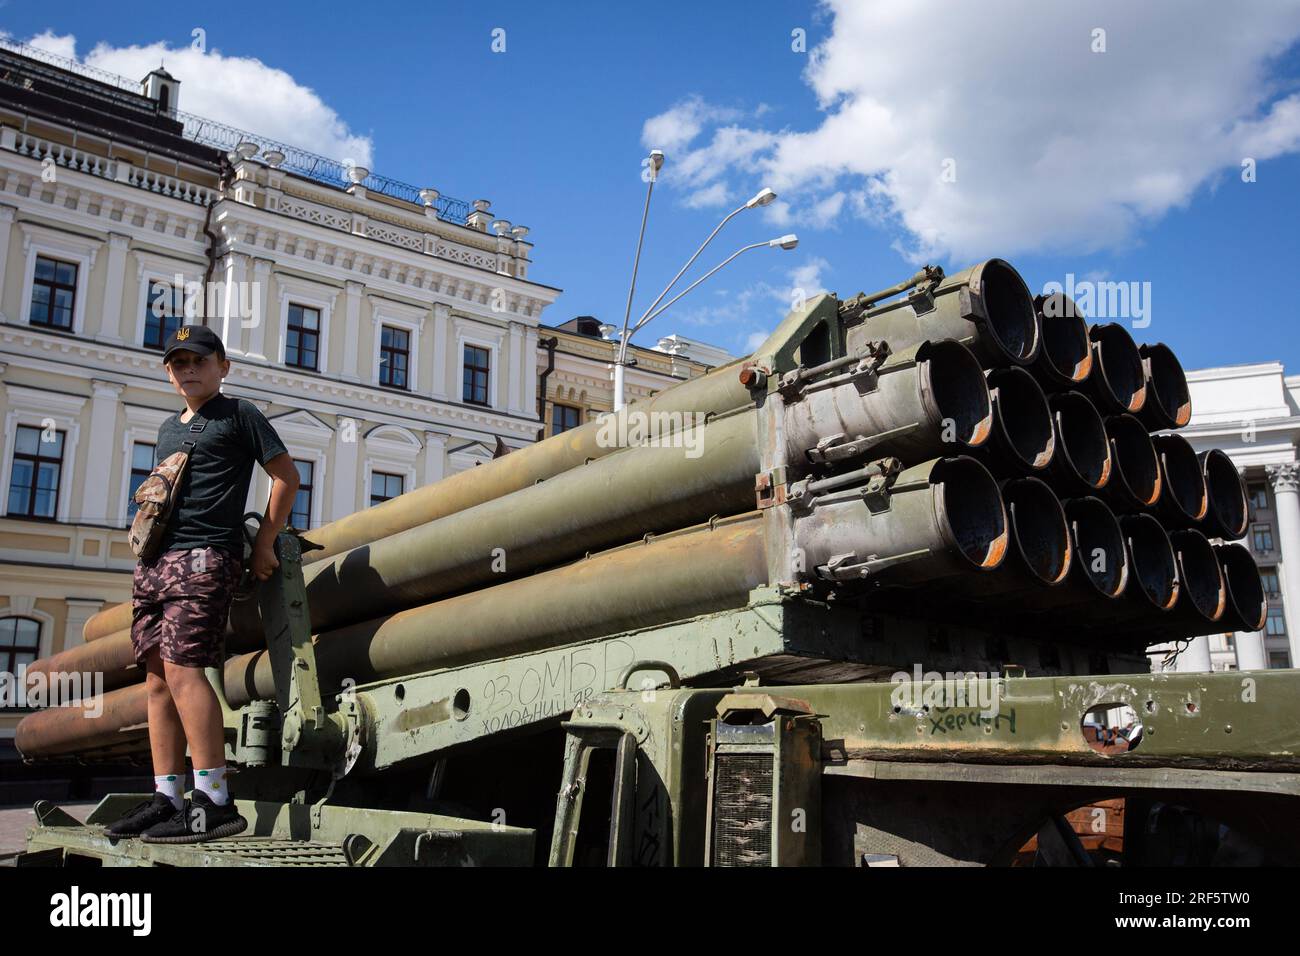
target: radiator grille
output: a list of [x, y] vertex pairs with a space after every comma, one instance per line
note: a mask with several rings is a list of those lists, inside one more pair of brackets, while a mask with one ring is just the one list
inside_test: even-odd
[[772, 788], [773, 760], [770, 754], [732, 754], [718, 753], [715, 760], [715, 798], [713, 840], [713, 866], [772, 866]]

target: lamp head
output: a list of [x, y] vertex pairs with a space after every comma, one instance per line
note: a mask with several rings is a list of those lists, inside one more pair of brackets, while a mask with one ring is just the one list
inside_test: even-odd
[[745, 204], [746, 208], [762, 207], [768, 205], [777, 198], [777, 194], [771, 188], [763, 188]]
[[794, 249], [798, 243], [798, 237], [794, 234], [789, 234], [769, 241], [768, 246], [774, 248], [779, 247], [785, 250]]

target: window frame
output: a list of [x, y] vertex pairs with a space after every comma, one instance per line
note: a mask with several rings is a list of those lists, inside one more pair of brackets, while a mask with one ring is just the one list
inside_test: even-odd
[[[552, 423], [551, 436], [561, 434], [566, 431], [579, 427], [582, 423], [582, 408], [559, 402], [552, 402]], [[561, 409], [574, 413], [574, 423], [563, 429], [557, 429], [556, 413]]]
[[[493, 408], [492, 379], [493, 355], [489, 347], [465, 339], [461, 344], [461, 400], [463, 404], [486, 408]], [[471, 372], [476, 373], [482, 371], [484, 380], [482, 386], [484, 398], [481, 402], [466, 396], [466, 374]], [[482, 351], [486, 356], [486, 366], [470, 366], [467, 353], [472, 349]], [[473, 390], [477, 390], [477, 383], [468, 385]]]
[[[35, 655], [32, 663], [45, 657], [45, 622], [29, 613], [18, 612], [9, 614], [13, 609], [5, 608], [6, 613], [0, 614], [0, 629], [8, 622], [27, 622], [36, 625], [36, 637], [35, 648], [30, 651]], [[19, 652], [17, 643], [18, 625], [15, 623], [15, 643], [9, 646], [0, 645], [0, 672], [13, 675], [17, 674], [16, 656]], [[15, 706], [0, 706], [0, 714], [13, 714], [30, 712], [36, 708]]]
[[[1266, 610], [1266, 616], [1264, 632], [1267, 637], [1287, 637], [1288, 633], [1286, 627], [1286, 623], [1284, 610], [1279, 607], [1271, 607]], [[1278, 629], [1274, 630], [1270, 625], [1274, 621], [1278, 621]]]
[[[322, 371], [321, 365], [323, 337], [324, 313], [318, 306], [291, 300], [287, 305], [284, 338], [282, 345], [283, 363], [285, 367], [297, 370], [318, 373]], [[301, 343], [303, 334], [314, 334], [316, 338], [314, 353], [315, 361], [311, 367], [289, 360], [288, 351], [290, 334], [297, 330], [300, 336], [297, 348], [300, 357], [304, 350]], [[315, 313], [317, 321], [317, 329], [311, 329], [301, 325], [297, 326], [293, 324], [292, 312], [296, 307], [300, 312], [311, 311]]]
[[[1250, 538], [1253, 552], [1257, 554], [1275, 554], [1276, 544], [1271, 523], [1265, 522], [1251, 523]], [[1260, 531], [1268, 535], [1268, 547], [1260, 547], [1255, 540]]]
[[[54, 432], [62, 437], [61, 450], [58, 458], [18, 451], [17, 434], [23, 429], [30, 429], [40, 434], [46, 430], [39, 425], [19, 423], [14, 430], [11, 453], [8, 458], [4, 500], [5, 516], [11, 519], [47, 522], [58, 522], [60, 518], [60, 504], [64, 495], [64, 481], [69, 438], [67, 431], [58, 427], [56, 422]], [[13, 486], [14, 469], [20, 457], [33, 462], [33, 482], [28, 495], [28, 513], [15, 513], [10, 511], [8, 506]], [[30, 513], [35, 501], [37, 490], [37, 479], [41, 463], [52, 463], [58, 464], [58, 472], [53, 492], [53, 515], [41, 515]], [[38, 445], [43, 443], [38, 436]]]
[[[293, 525], [299, 531], [311, 530], [314, 513], [314, 492], [317, 486], [316, 472], [318, 463], [313, 459], [301, 458], [295, 458], [291, 456], [291, 460], [299, 474], [299, 484], [288, 520], [293, 524], [295, 515], [301, 513], [297, 507], [298, 496], [305, 491], [307, 495], [306, 506], [306, 525]], [[302, 473], [298, 466], [305, 465], [309, 470], [309, 477], [307, 482], [302, 482]]]
[[[129, 443], [130, 457], [128, 461], [126, 493], [126, 521], [131, 523], [138, 508], [134, 501], [134, 492], [139, 485], [132, 487], [133, 480], [140, 469], [135, 466], [135, 452], [136, 446], [146, 446], [151, 449], [150, 459], [155, 467], [157, 463], [157, 443], [136, 440]], [[152, 466], [149, 470], [144, 471], [141, 483], [145, 480], [152, 471]]]
[[[79, 286], [80, 266], [78, 262], [41, 253], [37, 255], [33, 261], [33, 269], [31, 293], [27, 308], [27, 324], [43, 330], [73, 333], [77, 311]], [[35, 321], [31, 314], [34, 305], [35, 291], [38, 286], [51, 290], [46, 312], [47, 318], [52, 317], [55, 311], [55, 292], [60, 291], [68, 291], [72, 297], [67, 326], [48, 321]], [[53, 264], [55, 276], [52, 280], [38, 279], [35, 275], [35, 269], [42, 260]], [[60, 283], [57, 278], [59, 266], [70, 266], [73, 270], [73, 281], [69, 283]]]
[[[412, 333], [410, 329], [387, 322], [381, 322], [379, 326], [379, 341], [377, 375], [377, 386], [407, 391], [413, 391], [411, 384], [412, 340]], [[405, 367], [402, 372], [405, 380], [401, 385], [390, 381], [384, 382], [385, 370], [391, 378], [393, 366], [391, 356], [399, 354], [405, 356]], [[406, 347], [401, 349], [384, 345], [383, 340], [384, 331], [406, 335]], [[385, 361], [386, 355], [390, 356], [389, 361]]]
[[[373, 507], [381, 503], [388, 501], [405, 493], [406, 489], [405, 475], [393, 472], [387, 472], [377, 469], [371, 469], [368, 478], [367, 495], [368, 507]], [[401, 490], [395, 495], [383, 497], [380, 501], [376, 501], [373, 486], [375, 476], [382, 476], [386, 478], [397, 478], [401, 483]]]
[[[18, 223], [23, 233], [23, 250], [25, 257], [22, 294], [19, 307], [20, 325], [44, 333], [82, 337], [85, 333], [85, 314], [89, 290], [88, 285], [103, 240], [78, 236], [33, 223]], [[34, 324], [29, 321], [34, 290], [36, 260], [38, 256], [74, 263], [78, 266], [73, 308], [73, 321], [71, 329], [65, 330], [60, 327]]]

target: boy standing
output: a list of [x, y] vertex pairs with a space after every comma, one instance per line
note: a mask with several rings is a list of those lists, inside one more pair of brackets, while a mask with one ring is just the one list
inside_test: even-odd
[[[252, 550], [252, 571], [260, 581], [268, 579], [278, 565], [273, 546], [290, 513], [299, 482], [296, 468], [276, 432], [254, 404], [222, 395], [219, 386], [231, 367], [220, 338], [204, 325], [181, 326], [167, 341], [163, 362], [169, 379], [187, 407], [161, 424], [156, 449], [157, 462], [182, 449], [183, 440], [195, 443], [156, 557], [138, 563], [134, 573], [132, 641], [137, 664], [146, 670], [149, 732], [156, 789], [152, 799], [137, 806], [106, 829], [111, 836], [141, 836], [147, 842], [190, 843], [241, 833], [247, 825], [228, 794], [222, 719], [218, 700], [203, 668], [223, 666], [224, 630], [234, 589], [240, 577], [243, 548], [243, 510], [255, 461], [272, 476], [270, 501]], [[191, 801], [183, 798], [187, 741], [194, 767], [195, 785]]]

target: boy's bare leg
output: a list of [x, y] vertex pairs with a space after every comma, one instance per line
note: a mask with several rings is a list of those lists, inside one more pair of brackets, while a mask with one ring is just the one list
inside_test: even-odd
[[159, 650], [156, 646], [145, 656], [148, 724], [154, 775], [178, 774], [183, 777], [185, 770], [186, 735], [167, 680]]
[[195, 768], [212, 768], [225, 765], [224, 731], [220, 706], [216, 694], [201, 667], [189, 667], [164, 661], [166, 682], [184, 728], [184, 737], [188, 739], [192, 763]]

